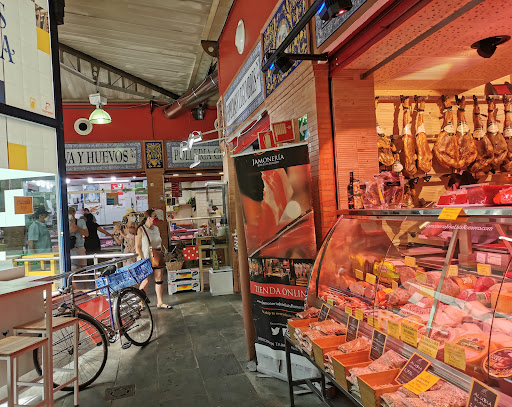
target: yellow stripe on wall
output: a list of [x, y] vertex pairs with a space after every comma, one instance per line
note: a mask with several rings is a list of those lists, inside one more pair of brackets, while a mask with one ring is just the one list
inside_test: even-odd
[[24, 145], [16, 144], [12, 143], [8, 143], [8, 151], [9, 169], [22, 170], [28, 170], [27, 161], [27, 147]]
[[50, 38], [49, 33], [38, 27], [36, 27], [37, 33], [37, 45], [38, 49], [48, 54], [50, 54]]

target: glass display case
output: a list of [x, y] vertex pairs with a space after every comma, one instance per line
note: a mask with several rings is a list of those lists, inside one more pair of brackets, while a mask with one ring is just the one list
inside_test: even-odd
[[359, 333], [371, 337], [373, 326], [388, 335], [387, 346], [408, 358], [418, 351], [432, 362], [430, 371], [468, 391], [473, 377], [502, 392], [500, 404], [512, 405], [512, 273], [510, 269], [512, 250], [512, 208], [471, 208], [461, 212], [443, 212], [439, 209], [391, 210], [374, 211], [354, 210], [339, 211], [341, 216], [326, 238], [318, 254], [310, 280], [307, 300], [308, 306], [321, 307], [324, 303], [330, 307], [330, 316], [346, 323], [349, 314], [362, 316]]

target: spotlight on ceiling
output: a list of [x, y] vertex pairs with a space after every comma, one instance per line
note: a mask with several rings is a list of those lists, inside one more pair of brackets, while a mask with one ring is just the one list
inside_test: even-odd
[[103, 124], [108, 124], [112, 122], [110, 115], [106, 111], [102, 109], [102, 105], [103, 106], [107, 104], [107, 98], [102, 96], [98, 93], [89, 95], [89, 99], [90, 103], [96, 106], [96, 109], [90, 114], [89, 118], [89, 122], [94, 125]]
[[205, 110], [205, 104], [199, 104], [199, 105], [191, 109], [191, 111], [192, 115], [195, 120], [204, 120]]
[[493, 55], [496, 50], [497, 46], [504, 43], [509, 41], [511, 37], [507, 35], [503, 35], [499, 36], [495, 36], [486, 38], [478, 41], [472, 44], [470, 48], [476, 49], [478, 54], [479, 55], [484, 58], [489, 58]]
[[323, 21], [327, 21], [331, 19], [339, 16], [345, 13], [351, 9], [353, 5], [351, 0], [326, 0], [322, 4], [318, 10], [318, 14]]
[[270, 70], [271, 68], [273, 74], [277, 74], [280, 73], [284, 74], [285, 73], [292, 68], [294, 62], [287, 56], [285, 55], [280, 55], [276, 58], [275, 63], [274, 63], [270, 66]]

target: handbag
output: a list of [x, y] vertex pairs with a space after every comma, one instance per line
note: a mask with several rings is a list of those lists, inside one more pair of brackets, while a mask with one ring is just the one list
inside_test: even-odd
[[149, 247], [151, 255], [151, 263], [154, 269], [162, 268], [166, 267], [165, 260], [163, 253], [161, 249], [156, 249], [152, 248], [151, 244], [151, 240], [147, 231], [145, 227], [143, 225], [143, 229], [145, 233], [149, 243]]

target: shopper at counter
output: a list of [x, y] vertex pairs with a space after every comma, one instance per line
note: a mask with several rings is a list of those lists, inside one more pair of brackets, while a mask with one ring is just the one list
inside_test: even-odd
[[[135, 239], [135, 245], [139, 260], [140, 259], [152, 258], [152, 249], [157, 250], [161, 250], [162, 246], [162, 241], [159, 229], [156, 226], [159, 220], [156, 213], [153, 209], [148, 209], [145, 213], [145, 217], [138, 227]], [[155, 289], [157, 297], [157, 307], [164, 309], [172, 309], [172, 306], [163, 303], [163, 268], [154, 267], [154, 271]], [[149, 280], [149, 276], [141, 284], [139, 288], [142, 290], [146, 291]]]
[[30, 226], [28, 230], [28, 242], [29, 254], [43, 253], [47, 253], [51, 252], [51, 241], [50, 234], [47, 227], [45, 223], [47, 217], [49, 213], [43, 208], [38, 208], [34, 215], [35, 220]]
[[[123, 225], [115, 225], [113, 237], [117, 244], [121, 245], [123, 253], [136, 253], [135, 241], [135, 237], [137, 232], [136, 215], [135, 211], [131, 208], [126, 211], [126, 214], [123, 218]], [[124, 266], [134, 263], [137, 259], [129, 259], [124, 261]]]
[[[86, 223], [84, 219], [76, 219], [76, 210], [73, 206], [68, 208], [69, 224], [70, 239], [71, 251], [71, 256], [85, 255], [86, 254], [84, 237], [87, 237], [89, 234]], [[86, 259], [71, 259], [71, 264], [73, 270], [87, 266], [86, 265]]]
[[[97, 224], [95, 217], [90, 212], [84, 215], [86, 221], [86, 225], [88, 232], [88, 236], [84, 240], [84, 244], [87, 255], [92, 254], [101, 253], [101, 244], [100, 239], [98, 235], [98, 231], [108, 236], [113, 237], [114, 236]], [[88, 265], [94, 265], [94, 259], [88, 259], [87, 262]]]

